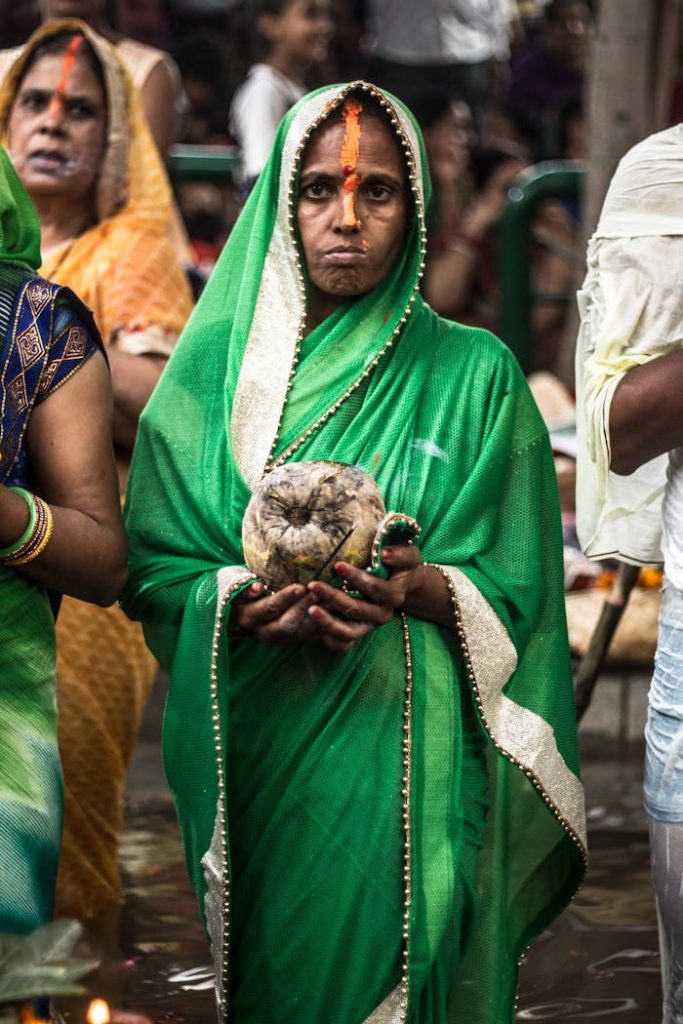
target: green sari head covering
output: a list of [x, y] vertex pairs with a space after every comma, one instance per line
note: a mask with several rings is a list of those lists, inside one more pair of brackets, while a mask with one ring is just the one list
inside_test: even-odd
[[0, 144], [0, 261], [18, 264], [32, 270], [36, 270], [41, 266], [40, 243], [40, 227], [37, 215], [4, 147]]
[[[188, 865], [214, 954], [219, 1018], [245, 1024], [512, 1024], [519, 962], [522, 951], [569, 901], [584, 871], [585, 827], [564, 611], [561, 537], [553, 462], [545, 429], [514, 358], [491, 334], [439, 319], [418, 295], [425, 250], [424, 210], [430, 187], [419, 130], [402, 104], [364, 82], [322, 89], [303, 98], [283, 119], [270, 157], [140, 423], [125, 508], [132, 557], [125, 609], [144, 623], [149, 643], [171, 676], [164, 728], [164, 758], [181, 825]], [[255, 578], [244, 566], [240, 527], [252, 490], [268, 469], [285, 462], [323, 459], [359, 465], [376, 479], [388, 508], [419, 523], [422, 558], [442, 574], [452, 599], [453, 629], [400, 614], [342, 655], [309, 644], [269, 645], [230, 633], [231, 602]], [[353, 89], [376, 95], [404, 152], [415, 212], [398, 264], [374, 290], [342, 305], [311, 333], [305, 334], [307, 280], [295, 226], [298, 175], [307, 139]]]

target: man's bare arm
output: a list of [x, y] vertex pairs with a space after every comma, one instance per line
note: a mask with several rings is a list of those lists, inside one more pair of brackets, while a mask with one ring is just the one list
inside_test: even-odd
[[626, 373], [615, 390], [610, 409], [609, 423], [611, 454], [610, 467], [617, 474], [628, 475], [653, 458], [683, 445], [683, 351], [675, 351], [659, 357]]

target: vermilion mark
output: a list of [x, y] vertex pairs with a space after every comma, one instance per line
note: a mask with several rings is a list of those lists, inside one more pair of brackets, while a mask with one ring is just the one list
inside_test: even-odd
[[363, 178], [357, 172], [357, 164], [359, 156], [361, 131], [360, 116], [363, 108], [359, 102], [352, 99], [347, 99], [344, 104], [342, 114], [345, 126], [345, 130], [340, 157], [340, 161], [345, 179], [343, 187], [343, 218], [342, 222], [344, 227], [360, 228], [361, 224], [356, 215], [354, 197]]
[[61, 72], [60, 79], [54, 94], [50, 108], [52, 114], [62, 105], [65, 92], [70, 74], [76, 61], [78, 52], [84, 41], [84, 37], [79, 35], [72, 38], [64, 54]]

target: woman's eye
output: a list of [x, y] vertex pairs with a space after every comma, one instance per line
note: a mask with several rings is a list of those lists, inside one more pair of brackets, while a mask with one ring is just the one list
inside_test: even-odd
[[316, 199], [321, 199], [326, 198], [329, 193], [328, 186], [322, 183], [312, 183], [304, 188], [304, 194], [307, 198]]
[[378, 185], [368, 187], [367, 194], [373, 201], [386, 201], [391, 195], [390, 191], [386, 186]]
[[95, 112], [88, 104], [80, 102], [69, 104], [68, 111], [69, 115], [76, 120], [85, 120], [94, 116]]
[[43, 109], [46, 105], [46, 98], [33, 93], [27, 93], [22, 97], [21, 106], [25, 109], [32, 111], [37, 111]]

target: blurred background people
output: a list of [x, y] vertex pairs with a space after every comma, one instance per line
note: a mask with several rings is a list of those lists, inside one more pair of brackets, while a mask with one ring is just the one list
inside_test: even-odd
[[265, 164], [270, 152], [278, 124], [286, 112], [306, 91], [306, 74], [313, 63], [325, 60], [333, 28], [328, 0], [247, 0], [244, 11], [248, 33], [259, 60], [250, 67], [247, 77], [234, 96], [230, 112], [230, 131], [241, 147], [243, 179], [246, 187], [253, 183]]
[[[531, 162], [527, 151], [512, 143], [467, 149], [463, 131], [449, 143], [449, 133], [442, 118], [425, 128], [425, 139], [435, 190], [423, 291], [427, 300], [440, 315], [495, 331], [498, 327], [500, 297], [498, 227], [507, 203], [508, 190]], [[531, 328], [534, 340], [534, 363], [537, 369], [554, 370], [572, 283], [579, 232], [567, 208], [558, 201], [547, 199], [536, 207], [532, 228], [532, 279], [537, 298], [531, 313]]]
[[[42, 234], [42, 272], [73, 288], [91, 309], [108, 353], [114, 392], [114, 438], [121, 491], [125, 481], [139, 417], [192, 307], [189, 287], [170, 237], [171, 193], [131, 79], [111, 46], [79, 21], [49, 21], [31, 37], [10, 70], [0, 91], [0, 132], [39, 217]], [[115, 916], [120, 894], [117, 859], [124, 781], [143, 706], [155, 673], [155, 663], [146, 650], [141, 632], [116, 608], [101, 611], [71, 598], [63, 601], [57, 628], [59, 731], [65, 778], [65, 831], [58, 892], [58, 911], [86, 921], [104, 910]]]
[[510, 82], [507, 100], [511, 109], [533, 127], [541, 137], [552, 129], [552, 123], [558, 111], [569, 102], [580, 102], [582, 98], [589, 54], [592, 21], [589, 6], [582, 0], [551, 0], [544, 10], [543, 21], [538, 38], [513, 53], [510, 66]]
[[[109, 22], [108, 13], [113, 8], [104, 0], [40, 0], [40, 13], [43, 21], [65, 18], [79, 18], [112, 44], [130, 73], [139, 92], [150, 129], [160, 151], [165, 158], [171, 145], [178, 137], [181, 121], [186, 105], [178, 69], [169, 54], [126, 36]], [[0, 80], [18, 55], [17, 50], [0, 53]]]
[[368, 23], [372, 41], [372, 56], [368, 72], [370, 80], [394, 93], [410, 106], [429, 84], [430, 90], [452, 100], [464, 100], [471, 110], [474, 121], [478, 126], [487, 99], [501, 91], [506, 75], [511, 24], [514, 11], [508, 0], [426, 0], [419, 3], [406, 3], [402, 0], [368, 0]]

